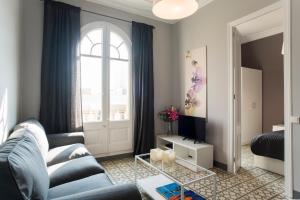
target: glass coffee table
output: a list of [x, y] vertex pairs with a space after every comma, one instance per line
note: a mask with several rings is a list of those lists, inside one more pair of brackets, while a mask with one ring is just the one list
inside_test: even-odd
[[[176, 161], [172, 164], [164, 164], [162, 161], [154, 162], [150, 160], [150, 154], [144, 154], [135, 156], [135, 182], [139, 188], [153, 199], [156, 200], [167, 200], [155, 190], [156, 188], [170, 184], [176, 182], [181, 188], [181, 200], [184, 200], [184, 189], [195, 191], [194, 192], [201, 196], [203, 196], [196, 191], [197, 186], [198, 187], [206, 181], [210, 181], [213, 186], [212, 199], [216, 200], [216, 173], [197, 165], [182, 158], [176, 157]], [[137, 174], [139, 167], [146, 167], [153, 171], [153, 175], [145, 178], [138, 179]], [[193, 165], [196, 170], [194, 171], [184, 166]], [[184, 165], [178, 164], [184, 162]]]

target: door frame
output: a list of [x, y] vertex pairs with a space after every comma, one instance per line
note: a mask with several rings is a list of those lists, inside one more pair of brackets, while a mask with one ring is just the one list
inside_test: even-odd
[[262, 16], [278, 9], [283, 8], [285, 13], [284, 16], [284, 81], [284, 102], [285, 140], [285, 160], [284, 164], [285, 184], [285, 192], [286, 196], [291, 198], [293, 195], [293, 184], [292, 149], [291, 114], [291, 46], [291, 0], [282, 0], [280, 1], [248, 15], [232, 22], [227, 25], [227, 31], [228, 67], [229, 65], [228, 82], [229, 94], [228, 99], [229, 106], [228, 119], [228, 151], [229, 153], [227, 163], [228, 167], [228, 171], [234, 172], [235, 152], [235, 138], [234, 115], [234, 61], [233, 42], [234, 38], [233, 33], [233, 29], [237, 26], [241, 24]]

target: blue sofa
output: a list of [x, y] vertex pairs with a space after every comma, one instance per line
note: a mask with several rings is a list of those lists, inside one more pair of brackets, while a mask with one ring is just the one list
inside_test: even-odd
[[64, 200], [68, 199], [105, 200], [118, 200], [122, 199], [135, 200], [141, 200], [141, 196], [136, 186], [132, 184], [114, 185], [106, 174], [104, 169], [95, 159], [84, 146], [84, 133], [78, 133], [54, 134], [47, 137], [44, 129], [38, 121], [34, 120], [29, 120], [17, 125], [13, 132], [5, 143], [0, 146], [0, 198], [12, 200], [17, 199], [25, 199], [23, 200], [35, 199], [44, 200], [49, 199]]

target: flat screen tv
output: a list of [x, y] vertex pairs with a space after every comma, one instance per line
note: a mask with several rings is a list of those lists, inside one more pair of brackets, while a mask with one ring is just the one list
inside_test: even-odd
[[196, 142], [205, 142], [206, 138], [206, 120], [205, 118], [182, 115], [179, 115], [178, 122], [178, 135], [184, 137], [184, 139], [192, 139]]

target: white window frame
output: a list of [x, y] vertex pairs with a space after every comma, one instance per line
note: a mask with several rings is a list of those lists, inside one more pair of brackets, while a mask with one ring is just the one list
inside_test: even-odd
[[[84, 122], [84, 130], [92, 130], [99, 129], [110, 125], [105, 123], [117, 122], [121, 123], [128, 122], [132, 121], [133, 117], [132, 102], [132, 53], [131, 54], [132, 44], [130, 39], [127, 33], [117, 26], [113, 24], [106, 22], [102, 21], [93, 22], [85, 25], [81, 28], [81, 40], [90, 32], [96, 29], [103, 29], [103, 53], [102, 57], [103, 61], [103, 67], [102, 71], [103, 75], [103, 82], [102, 86], [103, 91], [102, 108], [102, 121], [88, 122]], [[110, 76], [109, 72], [110, 60], [110, 31], [112, 31], [119, 35], [124, 41], [127, 46], [128, 50], [129, 77], [129, 89], [128, 93], [129, 97], [129, 102], [128, 106], [129, 111], [129, 115], [127, 120], [114, 121], [110, 121], [110, 96], [109, 92], [110, 88], [109, 78]], [[120, 60], [124, 61], [124, 59], [120, 59], [112, 58], [115, 60]], [[81, 70], [83, 70], [82, 67], [81, 65]], [[80, 56], [81, 58], [81, 51]]]

